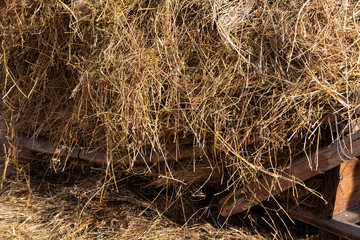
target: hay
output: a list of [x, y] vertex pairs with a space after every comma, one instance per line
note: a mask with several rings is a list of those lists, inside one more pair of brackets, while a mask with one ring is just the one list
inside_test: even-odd
[[[87, 171], [82, 171], [80, 165], [60, 174], [55, 174], [47, 169], [48, 163], [33, 155], [26, 153], [27, 159], [21, 158], [18, 166], [10, 165], [8, 169], [7, 179], [4, 183], [4, 187], [0, 192], [0, 239], [7, 239], [250, 239], [267, 239], [259, 234], [251, 233], [242, 228], [225, 229], [217, 229], [205, 222], [190, 223], [186, 226], [181, 225], [161, 214], [151, 201], [147, 201], [123, 181], [118, 182], [121, 192], [117, 193], [110, 188], [107, 192], [108, 195], [104, 201], [99, 201], [100, 194], [97, 194], [96, 186], [103, 178], [101, 171], [84, 167]], [[4, 170], [4, 165], [1, 161], [0, 172]], [[21, 167], [22, 172], [18, 174]]]
[[[142, 168], [126, 167], [130, 174], [155, 174], [174, 179], [172, 169], [199, 165], [214, 172], [219, 172], [218, 181], [226, 184], [229, 189], [252, 181], [262, 174], [282, 169], [301, 153], [316, 148], [321, 142], [325, 129], [334, 119], [351, 122], [359, 112], [360, 83], [359, 78], [359, 6], [356, 1], [268, 1], [264, 0], [230, 1], [144, 1], [92, 1], [78, 0], [36, 1], [4, 1], [0, 7], [0, 60], [0, 88], [2, 92], [2, 118], [9, 133], [20, 134], [37, 139], [44, 139], [71, 147], [96, 149], [107, 152], [109, 163], [105, 175], [115, 175], [111, 169], [112, 154], [117, 153], [148, 157], [153, 152], [164, 153], [188, 146], [213, 149], [210, 154], [184, 162], [168, 161], [161, 165], [146, 165]], [[66, 161], [53, 162], [55, 167], [62, 167]], [[194, 186], [202, 186], [210, 178], [201, 178], [204, 182]]]

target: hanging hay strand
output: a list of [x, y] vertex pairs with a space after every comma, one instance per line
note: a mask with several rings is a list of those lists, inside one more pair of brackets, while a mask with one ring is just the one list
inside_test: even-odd
[[[247, 183], [266, 173], [276, 174], [304, 151], [316, 150], [322, 143], [325, 127], [337, 120], [351, 122], [359, 112], [360, 83], [359, 78], [359, 31], [360, 5], [355, 1], [268, 1], [264, 0], [228, 1], [213, 0], [189, 1], [116, 1], [112, 0], [102, 1], [68, 0], [69, 1], [2, 1], [0, 8], [0, 61], [1, 117], [10, 132], [36, 139], [43, 139], [67, 146], [104, 151], [111, 164], [113, 154], [139, 156], [148, 156], [154, 151], [166, 157], [168, 152], [188, 146], [211, 149], [211, 153], [191, 159], [194, 172], [198, 165], [218, 173], [219, 182], [225, 180], [229, 188]], [[176, 155], [171, 162], [164, 159], [165, 167], [144, 165], [141, 173], [154, 173], [171, 178], [176, 164], [182, 164]], [[131, 163], [125, 167], [132, 174], [135, 170]], [[205, 181], [211, 177], [200, 178]]]

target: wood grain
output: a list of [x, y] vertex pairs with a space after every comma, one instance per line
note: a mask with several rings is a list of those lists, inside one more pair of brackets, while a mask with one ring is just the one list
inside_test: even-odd
[[[309, 162], [307, 157], [304, 157], [293, 162], [289, 169], [285, 171], [277, 178], [270, 176], [265, 177], [260, 180], [251, 184], [248, 188], [239, 189], [220, 200], [219, 205], [221, 215], [227, 217], [242, 212], [255, 205], [293, 186], [297, 180], [305, 180], [331, 169], [344, 162], [344, 160], [350, 160], [360, 155], [360, 131], [344, 138], [341, 142], [344, 150], [347, 156], [342, 153], [339, 153], [339, 143], [337, 142], [327, 147], [320, 149], [318, 153], [318, 165], [314, 164], [314, 162], [310, 168]], [[310, 159], [316, 159], [316, 153], [313, 153], [310, 157]], [[352, 153], [346, 148], [350, 148], [350, 141], [352, 144]]]
[[360, 226], [357, 225], [349, 222], [345, 222], [339, 221], [332, 219], [326, 219], [318, 218], [306, 213], [300, 211], [294, 210], [292, 210], [288, 212], [290, 216], [301, 221], [309, 224], [323, 230], [344, 238], [346, 239], [355, 240], [359, 240], [360, 238]]
[[349, 161], [340, 165], [340, 179], [338, 187], [336, 193], [336, 198], [334, 208], [334, 214], [336, 214], [346, 210], [346, 209], [357, 206], [360, 202], [360, 162], [357, 158], [356, 160]]
[[[106, 153], [101, 151], [95, 150], [88, 150], [81, 148], [71, 148], [61, 145], [53, 143], [49, 141], [41, 140], [37, 140], [18, 136], [16, 142], [16, 143], [19, 148], [23, 148], [43, 153], [52, 154], [57, 154], [58, 156], [62, 156], [72, 158], [76, 158], [100, 165], [105, 166], [107, 165], [109, 157]], [[206, 148], [202, 148], [190, 146], [188, 147], [179, 149], [178, 151], [174, 150], [165, 152], [164, 154], [158, 153], [160, 152], [155, 152], [150, 155], [144, 156], [126, 154], [128, 155], [120, 155], [114, 154], [112, 157], [112, 161], [113, 165], [119, 165], [123, 164], [128, 166], [133, 165], [150, 164], [168, 161], [186, 159], [194, 157], [198, 157], [206, 154], [207, 150]], [[0, 135], [0, 142], [7, 142], [5, 135]]]

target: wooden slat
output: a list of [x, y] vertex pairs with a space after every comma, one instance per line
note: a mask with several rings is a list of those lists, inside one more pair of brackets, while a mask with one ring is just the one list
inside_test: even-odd
[[[19, 136], [16, 143], [19, 148], [23, 148], [43, 153], [51, 154], [55, 154], [66, 157], [75, 158], [83, 160], [100, 165], [105, 166], [107, 165], [107, 158], [108, 160], [107, 153], [96, 150], [88, 150], [80, 148], [68, 148], [68, 147], [43, 140], [36, 140], [24, 137]], [[177, 151], [175, 150], [169, 151], [163, 154], [154, 152], [153, 154], [147, 156], [115, 155], [112, 156], [113, 164], [116, 165], [122, 165], [120, 164], [128, 165], [151, 164], [160, 162], [183, 159], [202, 156], [202, 155], [206, 154], [206, 149], [202, 148], [195, 147], [189, 146], [189, 147], [181, 149]], [[0, 135], [0, 142], [7, 142], [5, 135]]]
[[326, 202], [321, 199], [317, 199], [317, 216], [322, 218], [325, 219], [331, 219], [333, 215], [334, 207], [336, 199], [336, 194], [340, 179], [339, 178], [340, 166], [337, 166], [327, 171], [321, 176], [322, 178], [322, 185], [320, 190], [323, 197], [326, 201]]
[[[259, 203], [293, 186], [293, 181], [289, 181], [289, 179], [299, 180], [303, 181], [333, 168], [344, 162], [343, 159], [350, 160], [344, 156], [339, 154], [339, 149], [336, 142], [328, 147], [325, 147], [319, 150], [318, 155], [318, 164], [317, 169], [314, 163], [310, 169], [308, 158], [304, 157], [293, 162], [293, 163], [289, 169], [283, 172], [281, 176], [277, 178], [270, 176], [263, 178], [258, 182], [250, 184], [248, 188], [239, 189], [225, 197], [219, 202], [220, 213], [222, 216], [227, 217], [241, 212], [246, 210], [250, 207]], [[350, 148], [350, 142], [352, 142], [352, 150], [351, 154], [348, 150], [344, 150], [349, 158], [354, 158], [360, 155], [360, 131], [350, 136], [345, 137], [343, 141], [341, 141], [344, 148]], [[309, 159], [316, 159], [316, 153], [313, 153]]]
[[342, 212], [334, 215], [333, 218], [335, 220], [345, 222], [350, 222], [355, 224], [360, 222], [360, 207], [355, 207], [350, 209], [349, 209]]
[[340, 179], [338, 187], [337, 186], [336, 197], [333, 213], [336, 214], [346, 210], [346, 209], [357, 206], [360, 202], [360, 162], [357, 158], [356, 160], [349, 161], [340, 165], [340, 169], [339, 176]]
[[309, 214], [294, 210], [288, 212], [289, 215], [294, 218], [311, 225], [323, 230], [344, 238], [352, 240], [359, 240], [360, 238], [360, 226], [357, 225], [352, 223], [338, 221], [333, 219], [324, 219], [315, 217]]

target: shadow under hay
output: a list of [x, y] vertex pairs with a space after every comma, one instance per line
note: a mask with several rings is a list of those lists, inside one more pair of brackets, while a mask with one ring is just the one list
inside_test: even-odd
[[[203, 214], [195, 215], [185, 223], [182, 211], [186, 209], [186, 214], [193, 212], [195, 207], [206, 206], [203, 202], [195, 202], [191, 208], [187, 205], [181, 205], [180, 200], [175, 201], [171, 199], [171, 192], [159, 191], [154, 188], [144, 188], [145, 183], [151, 183], [147, 179], [130, 176], [126, 173], [118, 174], [116, 182], [104, 184], [103, 169], [97, 169], [85, 163], [68, 164], [66, 168], [62, 171], [55, 172], [47, 162], [43, 160], [43, 155], [28, 152], [21, 154], [15, 166], [12, 162], [7, 168], [6, 177], [3, 181], [3, 187], [0, 191], [0, 237], [24, 239], [32, 238], [45, 239], [84, 239], [95, 238], [118, 239], [185, 239], [233, 239], [262, 239], [261, 235], [253, 236], [248, 230], [237, 227], [232, 230], [227, 228], [218, 230], [206, 222], [207, 217]], [[2, 155], [0, 163], [0, 171], [4, 172], [4, 159]], [[170, 206], [163, 205], [168, 202]]]

